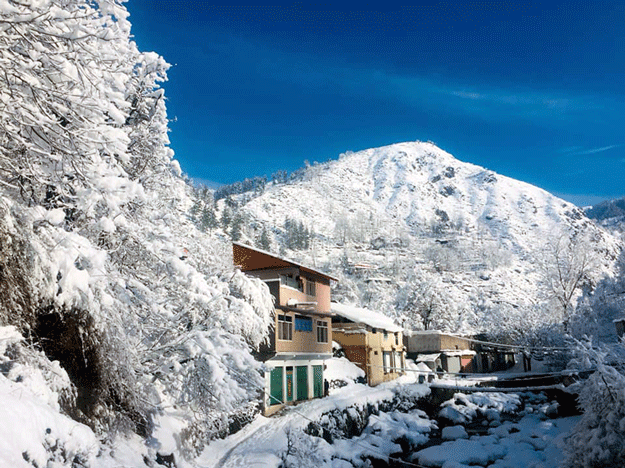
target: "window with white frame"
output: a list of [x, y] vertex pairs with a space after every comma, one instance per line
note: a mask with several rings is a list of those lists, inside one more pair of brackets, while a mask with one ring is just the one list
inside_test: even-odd
[[403, 372], [402, 353], [398, 352], [394, 352], [394, 372], [401, 373]]
[[383, 354], [383, 365], [384, 373], [389, 373], [391, 372], [392, 364], [391, 362], [392, 358], [392, 354], [393, 353], [384, 351]]
[[316, 296], [316, 284], [314, 281], [306, 279], [306, 294], [310, 296]]
[[281, 340], [291, 341], [292, 339], [293, 328], [292, 317], [285, 315], [278, 315], [278, 339]]
[[317, 342], [320, 343], [328, 343], [328, 322], [324, 321], [317, 320]]

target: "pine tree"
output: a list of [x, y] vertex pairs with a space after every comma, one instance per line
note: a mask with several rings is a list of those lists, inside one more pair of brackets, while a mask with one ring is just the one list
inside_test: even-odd
[[267, 232], [266, 227], [263, 226], [262, 232], [257, 240], [256, 244], [259, 248], [263, 250], [268, 251], [270, 250], [270, 240]]
[[232, 214], [231, 210], [228, 206], [224, 206], [220, 222], [221, 225], [224, 230], [228, 228], [230, 225], [232, 221]]
[[214, 210], [212, 206], [208, 205], [203, 208], [202, 215], [200, 222], [201, 229], [205, 232], [209, 230], [215, 229], [218, 225], [217, 217]]
[[230, 232], [230, 236], [233, 241], [239, 241], [241, 237], [242, 233], [243, 218], [238, 212], [232, 221], [232, 224]]
[[190, 210], [190, 214], [191, 218], [195, 221], [202, 210], [201, 203], [199, 200], [196, 200]]

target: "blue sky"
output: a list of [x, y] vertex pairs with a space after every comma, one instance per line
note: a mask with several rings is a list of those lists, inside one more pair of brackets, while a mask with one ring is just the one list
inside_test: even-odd
[[309, 162], [336, 159], [340, 153], [412, 140], [430, 140], [460, 159], [533, 184], [581, 205], [625, 195], [625, 4], [606, 2], [554, 3], [538, 2], [430, 3], [412, 7], [373, 6], [345, 9], [332, 5], [267, 7], [250, 6], [216, 7], [199, 0], [131, 0], [127, 5], [136, 41], [142, 50], [155, 50], [173, 65], [166, 86], [172, 146], [185, 172], [195, 178], [222, 184], [283, 169], [291, 171]]

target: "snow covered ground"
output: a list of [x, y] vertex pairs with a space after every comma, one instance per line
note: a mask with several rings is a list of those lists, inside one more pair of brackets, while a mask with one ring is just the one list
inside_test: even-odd
[[[250, 424], [226, 439], [212, 441], [195, 460], [184, 460], [177, 446], [177, 429], [165, 420], [153, 439], [144, 440], [137, 436], [116, 435], [112, 440], [100, 441], [91, 429], [62, 414], [58, 401], [66, 376], [61, 368], [39, 368], [14, 361], [10, 366], [0, 364], [0, 467], [47, 468], [75, 467], [109, 468], [146, 466], [145, 460], [154, 460], [157, 452], [173, 451], [177, 468], [273, 467], [321, 467], [344, 468], [367, 466], [372, 458], [382, 463], [400, 459], [424, 467], [460, 468], [483, 466], [502, 468], [555, 468], [561, 460], [561, 442], [579, 417], [552, 419], [558, 407], [542, 396], [495, 393], [456, 393], [452, 399], [443, 403], [436, 415], [414, 407], [416, 402], [431, 393], [428, 384], [416, 384], [416, 374], [412, 373], [374, 388], [353, 382], [361, 373], [342, 357], [330, 361], [329, 371], [351, 375], [344, 387], [333, 389], [328, 397], [310, 401], [287, 408], [273, 418], [258, 417]], [[4, 327], [0, 339], [0, 356], [6, 354], [6, 347], [22, 341], [15, 329]]]
[[[418, 385], [408, 377], [373, 388], [355, 383], [336, 390], [327, 398], [315, 400], [286, 409], [281, 415], [269, 419], [260, 417], [242, 431], [226, 439], [213, 442], [195, 462], [202, 468], [218, 468], [248, 466], [269, 467], [323, 467], [342, 468], [370, 466], [370, 459], [386, 462], [404, 460], [409, 464], [425, 467], [462, 468], [485, 466], [501, 468], [556, 468], [562, 460], [562, 440], [580, 418], [576, 417], [552, 419], [554, 405], [543, 396], [493, 393], [456, 394], [453, 399], [443, 404], [438, 419], [431, 419], [425, 412], [418, 409], [383, 411], [370, 415], [362, 433], [352, 437], [330, 434], [331, 443], [319, 437], [313, 437], [304, 431], [312, 421], [324, 420], [323, 416], [334, 410], [354, 411], [364, 403], [373, 404], [391, 401], [401, 391], [425, 396], [429, 391], [427, 385]], [[439, 425], [451, 423], [440, 431]]]
[[556, 419], [549, 419], [541, 412], [531, 410], [517, 422], [507, 421], [489, 428], [487, 435], [475, 435], [469, 436], [462, 426], [451, 426], [445, 429], [455, 429], [447, 432], [449, 436], [443, 438], [456, 439], [415, 452], [408, 460], [426, 467], [461, 468], [472, 466], [484, 466], [500, 468], [555, 468], [562, 462], [562, 446], [565, 436], [578, 421], [580, 417], [571, 417]]

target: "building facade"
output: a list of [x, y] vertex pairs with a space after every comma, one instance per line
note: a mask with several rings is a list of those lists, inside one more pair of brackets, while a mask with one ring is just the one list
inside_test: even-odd
[[407, 347], [407, 354], [410, 359], [415, 359], [416, 362], [422, 362], [430, 367], [434, 371], [442, 371], [452, 373], [468, 373], [477, 371], [476, 353], [472, 348], [472, 341], [464, 337], [434, 330], [428, 330], [426, 331], [417, 331], [407, 332], [405, 336]]
[[332, 330], [330, 306], [330, 285], [335, 279], [318, 271], [254, 248], [238, 243], [233, 243], [233, 262], [245, 273], [263, 280], [268, 286], [275, 301], [274, 327], [270, 334], [269, 342], [261, 346], [257, 358], [266, 363], [264, 411], [267, 416], [287, 404], [324, 396], [324, 361], [332, 357]]
[[356, 364], [365, 372], [367, 383], [372, 386], [397, 378], [405, 373], [405, 348], [403, 342], [403, 329], [395, 324], [391, 319], [379, 313], [366, 309], [336, 303], [332, 303], [331, 310], [334, 315], [332, 319], [333, 339], [340, 344], [344, 351], [347, 359]]

